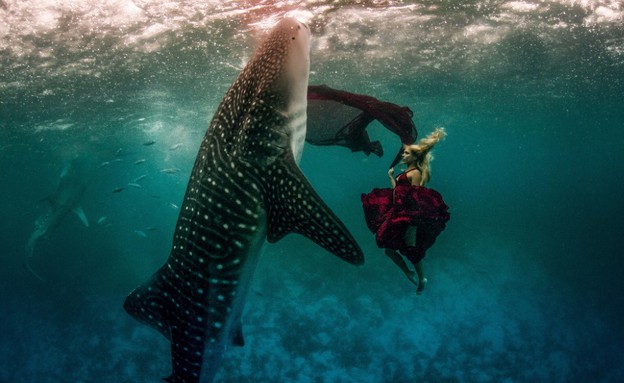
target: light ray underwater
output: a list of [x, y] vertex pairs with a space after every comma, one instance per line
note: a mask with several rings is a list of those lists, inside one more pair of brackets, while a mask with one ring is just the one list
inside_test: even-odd
[[[0, 166], [3, 170], [0, 287], [2, 339], [0, 343], [0, 382], [211, 382], [376, 383], [441, 382], [624, 382], [624, 263], [620, 255], [624, 188], [622, 144], [624, 140], [624, 11], [617, 2], [594, 0], [409, 2], [341, 1], [74, 1], [53, 2], [0, 0]], [[400, 231], [396, 253], [387, 252], [386, 226], [407, 219], [396, 211], [407, 195], [413, 214], [445, 219], [428, 223], [441, 229], [421, 260], [407, 249], [423, 243], [423, 235]], [[421, 161], [427, 154], [405, 149], [443, 131], [446, 138], [436, 143], [426, 168]], [[369, 206], [393, 206], [372, 225], [361, 196], [377, 197]], [[426, 210], [444, 197], [442, 210]]]

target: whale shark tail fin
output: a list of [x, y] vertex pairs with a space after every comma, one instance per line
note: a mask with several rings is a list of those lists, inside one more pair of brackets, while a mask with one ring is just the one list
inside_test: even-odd
[[129, 294], [124, 303], [124, 309], [139, 322], [146, 324], [158, 331], [169, 340], [171, 340], [171, 330], [170, 313], [167, 306], [168, 300], [164, 299], [167, 293], [158, 279], [158, 271], [151, 279], [137, 288]]

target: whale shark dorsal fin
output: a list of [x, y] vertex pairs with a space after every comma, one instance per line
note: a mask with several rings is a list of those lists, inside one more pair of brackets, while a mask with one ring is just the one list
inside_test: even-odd
[[269, 242], [276, 242], [291, 232], [302, 234], [335, 255], [352, 264], [360, 264], [364, 262], [362, 251], [354, 239], [341, 221], [322, 200], [314, 190], [296, 164], [290, 152], [286, 150], [269, 168], [267, 172], [265, 200], [268, 224], [267, 238]]
[[79, 217], [83, 224], [87, 227], [89, 227], [89, 222], [83, 209], [81, 206], [78, 206], [73, 209], [73, 212]]

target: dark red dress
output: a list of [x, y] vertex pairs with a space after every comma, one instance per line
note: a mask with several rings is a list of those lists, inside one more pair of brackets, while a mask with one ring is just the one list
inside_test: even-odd
[[[396, 177], [396, 186], [394, 190], [389, 188], [380, 189], [376, 188], [367, 194], [362, 194], [362, 200], [366, 222], [368, 227], [376, 236], [377, 245], [381, 248], [388, 248], [400, 251], [414, 264], [424, 258], [426, 250], [432, 246], [437, 236], [445, 229], [446, 223], [450, 217], [447, 206], [439, 192], [422, 186], [412, 186], [406, 175], [407, 171]], [[405, 240], [406, 232], [409, 226], [416, 226], [416, 245], [412, 247], [406, 245]]]

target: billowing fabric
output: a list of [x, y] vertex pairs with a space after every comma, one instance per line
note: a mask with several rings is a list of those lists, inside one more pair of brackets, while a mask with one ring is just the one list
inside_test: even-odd
[[[397, 177], [396, 189], [385, 188], [381, 189], [376, 188], [367, 194], [362, 194], [362, 200], [366, 222], [368, 227], [376, 236], [377, 245], [381, 248], [388, 248], [400, 251], [411, 261], [415, 263], [423, 258], [427, 249], [432, 246], [440, 232], [444, 230], [450, 217], [447, 206], [442, 197], [437, 191], [423, 186], [411, 186], [405, 172]], [[409, 226], [416, 226], [416, 246], [408, 247], [405, 242], [406, 232]]]
[[[307, 124], [306, 142], [315, 145], [337, 145], [344, 146], [354, 151], [362, 151], [367, 155], [373, 153], [381, 157], [384, 152], [379, 141], [370, 141], [367, 128], [370, 123], [375, 120], [399, 137], [402, 144], [407, 145], [413, 144], [417, 136], [416, 126], [412, 120], [413, 113], [409, 108], [382, 101], [367, 95], [357, 94], [331, 88], [325, 85], [309, 85], [308, 89]], [[394, 166], [399, 162], [402, 149], [402, 145], [391, 165]]]

